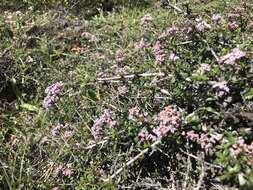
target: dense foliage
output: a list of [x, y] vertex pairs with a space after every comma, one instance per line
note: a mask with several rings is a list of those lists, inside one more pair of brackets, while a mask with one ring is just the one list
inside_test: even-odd
[[[0, 167], [0, 186], [6, 189], [158, 189], [166, 188], [171, 189], [249, 189], [253, 188], [253, 82], [253, 5], [250, 0], [204, 1], [193, 0], [189, 2], [159, 2], [143, 1], [137, 6], [117, 6], [117, 10], [95, 8], [99, 13], [85, 20], [82, 14], [69, 12], [70, 1], [59, 9], [54, 6], [49, 6], [45, 9], [33, 9], [10, 10], [12, 0], [1, 6], [5, 10], [0, 17]], [[56, 1], [23, 1], [25, 6], [37, 6], [36, 2], [56, 5]], [[84, 4], [89, 1], [79, 1]]]

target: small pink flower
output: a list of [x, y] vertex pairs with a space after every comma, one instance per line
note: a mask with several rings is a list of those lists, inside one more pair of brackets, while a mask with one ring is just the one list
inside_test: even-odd
[[64, 85], [63, 82], [59, 81], [61, 82], [57, 82], [49, 86], [45, 89], [46, 96], [43, 101], [42, 104], [43, 107], [47, 110], [55, 104], [59, 98], [60, 93]]
[[196, 25], [196, 29], [197, 31], [202, 33], [210, 29], [211, 29], [211, 25], [207, 24], [205, 21], [203, 21], [201, 22]]
[[117, 62], [121, 62], [125, 60], [126, 57], [125, 56], [124, 52], [121, 50], [117, 50], [115, 55], [115, 59]]
[[118, 126], [118, 122], [117, 121], [113, 121], [113, 120], [108, 123], [108, 128], [116, 128]]
[[146, 130], [142, 130], [138, 135], [141, 140], [142, 141], [146, 141], [150, 140], [154, 141], [158, 139], [161, 139], [165, 137], [170, 133], [172, 134], [176, 132], [176, 131], [179, 126], [180, 119], [179, 114], [176, 107], [174, 106], [167, 106], [158, 114], [157, 119], [159, 121], [159, 125], [158, 127], [153, 129], [152, 132], [153, 133], [150, 133]]
[[194, 27], [192, 26], [186, 26], [188, 27], [184, 27], [183, 30], [184, 33], [189, 34], [193, 32], [194, 31]]
[[117, 75], [125, 75], [129, 74], [130, 68], [130, 67], [126, 65], [127, 66], [121, 67], [117, 65], [114, 65], [112, 68]]
[[230, 13], [229, 15], [228, 13], [228, 18], [231, 19], [235, 19], [240, 17], [242, 15], [235, 13]]
[[81, 143], [77, 143], [79, 142], [75, 143], [75, 147], [76, 149], [80, 149], [81, 147]]
[[229, 22], [228, 25], [228, 29], [231, 31], [233, 31], [239, 28], [239, 24], [238, 26], [237, 22], [233, 21], [235, 22]]
[[109, 123], [107, 122], [111, 121], [111, 114], [110, 110], [106, 109], [107, 110], [104, 110], [103, 114], [98, 118], [96, 119], [93, 126], [100, 126], [104, 124], [105, 123]]
[[66, 140], [70, 138], [72, 136], [73, 132], [71, 131], [65, 131], [63, 135], [63, 138]]
[[167, 125], [161, 125], [157, 128], [153, 129], [153, 131], [156, 135], [157, 138], [160, 139], [168, 135], [169, 132], [174, 133], [176, 130], [173, 126], [169, 125], [165, 126]]
[[201, 73], [204, 73], [210, 71], [210, 65], [206, 64], [201, 64], [199, 68], [198, 67], [198, 71]]
[[253, 142], [249, 145], [248, 146], [248, 150], [251, 156], [253, 157]]
[[206, 134], [200, 134], [200, 136], [197, 134], [192, 130], [190, 131], [188, 131], [185, 136], [186, 136], [186, 139], [190, 140], [194, 142], [195, 142], [201, 146], [201, 148], [206, 150], [206, 151], [212, 147], [213, 145], [211, 144], [215, 142], [214, 139], [211, 139], [206, 136]]
[[214, 14], [212, 17], [212, 21], [216, 23], [217, 24], [221, 24], [222, 20], [222, 16], [218, 14]]
[[159, 54], [162, 50], [161, 44], [160, 41], [157, 41], [153, 47], [153, 51], [155, 54]]
[[177, 55], [172, 52], [171, 52], [169, 56], [169, 60], [170, 62], [174, 62], [178, 60], [179, 58]]
[[168, 36], [171, 36], [169, 37], [174, 36], [175, 36], [179, 30], [178, 27], [174, 26], [170, 27], [172, 28], [167, 29], [166, 34], [167, 32]]
[[144, 15], [141, 19], [141, 25], [146, 26], [148, 26], [153, 20], [152, 16], [149, 14]]
[[177, 34], [179, 30], [176, 26], [173, 26], [169, 28], [159, 36], [159, 39], [168, 37], [172, 37], [176, 35]]
[[132, 108], [129, 110], [129, 113], [128, 118], [132, 120], [135, 120], [141, 116], [140, 109], [140, 108], [136, 106]]
[[60, 124], [58, 123], [57, 125], [52, 128], [51, 132], [52, 136], [56, 136], [60, 134], [60, 132], [69, 128], [70, 128], [70, 125], [68, 124]]
[[49, 140], [47, 136], [44, 136], [41, 140], [41, 144], [45, 144], [49, 142]]
[[198, 134], [196, 134], [192, 129], [190, 132], [189, 130], [186, 134], [186, 138], [192, 141], [197, 141], [198, 137], [199, 137]]
[[56, 187], [52, 188], [52, 190], [60, 190], [60, 188], [59, 187]]
[[226, 81], [222, 81], [220, 82], [214, 82], [212, 88], [217, 89], [217, 94], [219, 97], [223, 97], [225, 94], [229, 93], [230, 89], [228, 88], [227, 83]]
[[246, 53], [241, 51], [239, 48], [236, 48], [234, 49], [229, 53], [222, 57], [219, 61], [219, 63], [225, 63], [223, 64], [233, 65], [237, 59], [238, 60], [239, 60], [245, 57], [246, 55]]
[[157, 41], [154, 46], [153, 48], [153, 52], [156, 60], [156, 63], [161, 64], [163, 63], [165, 59], [164, 60], [165, 55], [161, 45], [160, 41]]
[[213, 88], [218, 88], [220, 90], [224, 90], [222, 91], [229, 92], [230, 91], [228, 87], [227, 86], [227, 82], [226, 81], [222, 81], [220, 82], [216, 82], [213, 84]]
[[141, 41], [135, 44], [135, 49], [140, 50], [138, 49], [143, 49], [147, 47], [148, 47], [148, 43], [147, 45], [143, 39]]
[[126, 95], [128, 92], [128, 87], [125, 85], [121, 86], [119, 86], [118, 89], [118, 93], [121, 95]]
[[62, 164], [61, 164], [55, 168], [53, 172], [53, 176], [55, 177], [59, 176], [63, 169], [64, 169]]
[[248, 156], [252, 158], [250, 159], [253, 159], [253, 143], [252, 141], [250, 145], [249, 143], [249, 145], [245, 143], [244, 139], [241, 137], [239, 137], [236, 144], [234, 146], [233, 144], [234, 152], [237, 156], [238, 155], [243, 153]]
[[245, 144], [244, 138], [243, 140], [240, 136], [239, 139], [238, 138], [237, 143], [232, 147], [235, 148], [234, 153], [237, 155], [241, 154], [243, 152], [247, 152], [248, 148], [248, 146], [249, 145]]
[[245, 143], [244, 139], [239, 139], [237, 142], [240, 147], [245, 147], [246, 146]]
[[106, 109], [100, 117], [95, 120], [93, 126], [91, 128], [91, 132], [94, 138], [94, 139], [98, 140], [96, 139], [101, 139], [103, 136], [103, 126], [106, 125], [107, 125], [107, 127], [111, 128], [115, 126], [116, 124], [116, 122], [112, 120], [112, 115], [111, 111]]
[[63, 170], [62, 174], [67, 177], [71, 177], [72, 176], [74, 172], [71, 170], [73, 169], [67, 168]]
[[138, 135], [140, 139], [141, 143], [142, 142], [148, 141], [152, 139], [152, 135], [146, 130], [142, 130]]
[[153, 130], [155, 134], [156, 134], [158, 138], [161, 138], [167, 135], [169, 132], [174, 133], [177, 129], [179, 126], [179, 120], [180, 122], [179, 114], [175, 106], [167, 106], [158, 114], [157, 118], [159, 122], [159, 127]]
[[208, 140], [208, 139], [205, 134], [201, 134], [199, 139], [197, 141], [199, 145], [200, 143], [201, 147], [202, 148], [204, 148], [202, 149], [206, 148], [207, 145], [209, 145]]
[[244, 150], [240, 147], [236, 148], [234, 151], [235, 155], [238, 155], [242, 153], [243, 151]]

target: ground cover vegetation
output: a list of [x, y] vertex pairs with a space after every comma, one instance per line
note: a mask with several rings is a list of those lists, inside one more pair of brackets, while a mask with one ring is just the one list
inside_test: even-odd
[[253, 28], [253, 2], [249, 0], [234, 0], [146, 1], [36, 1], [28, 0], [19, 1], [12, 0], [0, 2], [0, 31], [0, 189], [51, 189], [55, 190], [70, 189], [82, 190], [91, 189], [253, 189], [253, 184]]

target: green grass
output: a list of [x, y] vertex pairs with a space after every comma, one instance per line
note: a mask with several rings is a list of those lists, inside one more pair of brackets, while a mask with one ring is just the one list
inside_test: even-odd
[[[188, 4], [182, 0], [176, 5], [185, 11], [188, 6], [191, 13], [185, 16], [168, 7], [164, 7], [157, 1], [146, 3], [145, 5], [116, 7], [112, 12], [101, 11], [85, 21], [83, 14], [69, 11], [68, 6], [61, 8], [67, 11], [51, 8], [32, 10], [25, 8], [20, 12], [6, 10], [0, 17], [0, 158], [0, 186], [4, 189], [51, 189], [55, 187], [62, 189], [123, 189], [127, 187], [133, 189], [159, 189], [163, 188], [192, 189], [199, 183], [204, 190], [216, 186], [223, 188], [251, 188], [253, 183], [252, 155], [246, 151], [236, 155], [232, 152], [238, 149], [238, 139], [243, 138], [248, 146], [252, 141], [252, 63], [253, 39], [252, 30], [246, 26], [252, 18], [252, 2], [248, 1], [241, 2], [236, 0], [227, 1], [215, 0], [204, 3], [194, 0]], [[124, 167], [127, 162], [144, 150], [152, 146], [153, 141], [141, 142], [138, 135], [145, 128], [151, 130], [160, 126], [156, 117], [167, 105], [176, 105], [181, 117], [180, 126], [176, 132], [163, 138], [161, 143], [141, 156], [129, 167]], [[202, 34], [181, 32], [175, 37], [161, 41], [166, 58], [163, 64], [155, 64], [155, 57], [152, 49], [161, 33], [171, 26], [176, 26], [181, 29], [188, 25], [196, 25], [198, 16], [211, 25], [212, 29]], [[112, 119], [117, 121], [117, 128], [103, 127], [103, 139], [95, 140], [90, 129], [107, 108], [112, 112]], [[246, 53], [246, 58], [239, 61], [233, 66], [223, 66], [216, 61], [210, 47], [220, 58], [237, 46]], [[64, 84], [56, 104], [47, 110], [42, 107], [46, 87], [61, 80]], [[212, 148], [206, 151], [197, 142], [186, 140], [183, 134], [192, 130], [198, 134], [213, 135], [222, 138], [214, 142]], [[239, 22], [240, 28], [232, 32], [227, 29], [228, 15], [238, 7], [244, 7]], [[227, 81], [230, 91], [222, 97], [218, 97], [216, 90], [212, 88], [211, 81]], [[133, 120], [129, 119], [129, 110], [135, 106], [139, 107], [143, 116]], [[221, 14], [225, 20], [221, 26], [214, 25], [210, 19], [215, 12]], [[153, 19], [148, 29], [141, 25], [141, 18], [148, 13]], [[142, 50], [135, 50], [135, 44], [143, 39], [151, 46]], [[209, 72], [201, 75], [197, 70], [203, 62], [211, 67]], [[173, 51], [180, 59], [175, 62], [169, 61], [168, 54]], [[120, 76], [119, 80], [100, 82], [99, 78], [115, 77]], [[164, 73], [164, 77], [154, 76], [139, 76], [144, 73]], [[81, 34], [87, 32], [95, 36], [97, 40], [92, 41]], [[121, 166], [124, 170], [113, 179], [106, 182]], [[125, 85], [129, 91], [125, 94], [120, 94], [119, 88]], [[123, 53], [124, 61], [116, 61], [118, 52]], [[60, 123], [64, 126], [54, 136], [53, 132]], [[71, 174], [67, 175], [63, 173], [67, 168], [71, 169]], [[131, 79], [123, 79], [130, 74], [136, 75]], [[58, 174], [56, 171], [59, 166], [63, 167]], [[202, 173], [204, 177], [201, 182]]]

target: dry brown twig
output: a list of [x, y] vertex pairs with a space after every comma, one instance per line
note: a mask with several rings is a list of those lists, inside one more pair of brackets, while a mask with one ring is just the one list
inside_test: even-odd
[[103, 181], [107, 182], [111, 180], [112, 179], [113, 179], [118, 175], [124, 171], [124, 169], [130, 166], [135, 162], [142, 156], [148, 152], [149, 150], [154, 148], [159, 144], [161, 143], [161, 140], [157, 140], [159, 141], [156, 141], [149, 147], [143, 150], [137, 155], [130, 160], [124, 165], [120, 168], [112, 175]]
[[166, 75], [163, 73], [142, 73], [140, 74], [132, 74], [120, 76], [108, 77], [102, 78], [98, 78], [97, 81], [99, 82], [103, 82], [108, 81], [112, 82], [116, 80], [128, 79], [132, 79], [136, 77], [153, 77], [157, 76], [159, 77], [163, 77]]
[[102, 144], [102, 147], [107, 141], [108, 143], [108, 139], [105, 139], [100, 141], [87, 146], [88, 147], [83, 148], [86, 150], [89, 150], [98, 145]]
[[187, 155], [187, 169], [184, 182], [183, 183], [183, 189], [187, 189], [188, 182], [190, 177], [190, 170], [192, 169], [190, 157], [191, 156]]
[[[200, 161], [202, 160], [198, 157], [194, 155], [184, 151], [185, 150], [180, 149], [180, 151], [186, 155], [191, 157], [198, 161]], [[217, 165], [209, 163], [209, 162], [204, 161], [204, 164], [207, 166], [214, 167], [215, 168], [222, 169], [222, 166]]]
[[168, 6], [172, 8], [180, 13], [182, 13], [186, 15], [188, 14], [180, 8], [170, 2], [170, 0], [167, 0], [168, 4]]
[[201, 164], [201, 171], [197, 185], [195, 189], [193, 190], [200, 190], [201, 187], [203, 183], [203, 180], [205, 175], [205, 171], [204, 156], [202, 152], [200, 160]]
[[213, 49], [213, 47], [212, 49], [206, 40], [202, 40], [207, 46], [208, 50], [209, 49], [216, 60], [218, 63], [220, 59], [219, 58]]
[[183, 41], [185, 42], [181, 42], [176, 44], [177, 46], [180, 45], [184, 45], [189, 44], [194, 42], [192, 41]]

